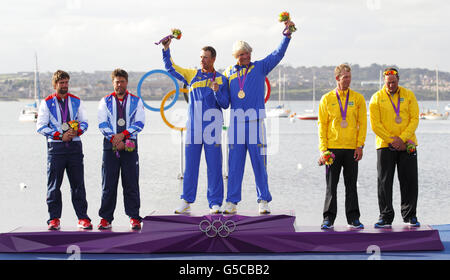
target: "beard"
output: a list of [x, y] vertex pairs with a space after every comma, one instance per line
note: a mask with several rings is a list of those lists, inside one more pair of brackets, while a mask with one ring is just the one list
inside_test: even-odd
[[68, 92], [68, 88], [60, 88], [57, 90], [57, 94], [58, 93], [62, 95], [69, 93]]
[[119, 95], [122, 95], [126, 93], [126, 88], [120, 87], [116, 87], [115, 89], [115, 93]]

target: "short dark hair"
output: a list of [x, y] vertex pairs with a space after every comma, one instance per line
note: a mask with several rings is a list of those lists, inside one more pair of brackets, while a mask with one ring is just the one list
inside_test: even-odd
[[211, 46], [206, 46], [201, 49], [204, 51], [210, 51], [212, 59], [213, 58], [217, 57], [216, 56], [216, 52], [215, 49]]
[[114, 70], [111, 75], [111, 78], [113, 81], [115, 77], [124, 77], [128, 83], [128, 74], [125, 70], [118, 68]]
[[70, 79], [70, 77], [68, 73], [62, 70], [58, 70], [53, 74], [52, 81], [52, 85], [55, 86], [58, 82], [59, 81], [63, 79]]

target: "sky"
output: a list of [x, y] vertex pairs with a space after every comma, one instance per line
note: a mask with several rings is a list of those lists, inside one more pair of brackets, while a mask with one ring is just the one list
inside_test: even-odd
[[281, 64], [293, 66], [331, 66], [346, 63], [368, 66], [373, 63], [395, 65], [401, 68], [424, 68], [450, 71], [450, 1], [438, 0], [247, 0], [208, 1], [187, 0], [40, 0], [3, 0], [0, 12], [0, 74], [34, 70], [34, 53], [38, 55], [40, 71], [53, 72], [57, 70], [93, 72], [97, 70], [108, 71], [119, 67], [129, 71], [147, 71], [163, 68], [161, 48], [153, 43], [170, 33], [171, 28], [178, 28], [183, 32], [182, 39], [172, 41], [171, 52], [174, 63], [186, 68], [199, 67], [200, 49], [209, 44], [217, 50], [216, 69], [223, 69], [236, 62], [231, 54], [233, 43], [238, 40], [245, 40], [253, 47], [252, 60], [260, 60], [277, 48], [282, 38], [281, 33], [284, 25], [278, 21], [278, 14], [287, 10], [298, 29], [293, 35], [286, 54]]

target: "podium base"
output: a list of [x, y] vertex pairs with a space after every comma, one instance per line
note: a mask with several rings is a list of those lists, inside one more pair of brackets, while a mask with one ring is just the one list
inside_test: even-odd
[[369, 228], [356, 230], [337, 226], [332, 230], [321, 230], [319, 226], [295, 226], [295, 216], [288, 214], [248, 216], [238, 215], [148, 215], [143, 220], [143, 225], [141, 231], [132, 231], [127, 228], [114, 227], [110, 230], [79, 230], [75, 228], [63, 228], [58, 231], [49, 231], [45, 228], [19, 228], [11, 232], [0, 234], [0, 252], [7, 253], [67, 253], [69, 247], [78, 246], [81, 253], [285, 253], [308, 252], [366, 252], [372, 248], [376, 248], [381, 251], [435, 251], [444, 249], [438, 231], [427, 225], [423, 225], [418, 228], [412, 228], [405, 226], [394, 226], [390, 229], [381, 229]]

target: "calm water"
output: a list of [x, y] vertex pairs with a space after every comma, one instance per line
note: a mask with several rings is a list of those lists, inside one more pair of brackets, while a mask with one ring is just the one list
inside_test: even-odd
[[[44, 137], [35, 132], [35, 123], [22, 123], [18, 121], [19, 111], [26, 102], [0, 102], [0, 146], [2, 147], [0, 167], [0, 232], [5, 232], [20, 226], [43, 226], [48, 218], [46, 203], [46, 146]], [[319, 225], [322, 220], [322, 208], [325, 195], [324, 167], [317, 167], [318, 147], [317, 125], [315, 121], [297, 121], [293, 123], [286, 119], [267, 120], [268, 138], [271, 144], [268, 161], [269, 185], [274, 199], [270, 205], [273, 211], [294, 210], [297, 217], [297, 225]], [[147, 111], [147, 124], [139, 137], [140, 159], [141, 217], [155, 211], [170, 213], [178, 205], [181, 188], [177, 178], [180, 168], [180, 133], [169, 129], [163, 122], [159, 113]], [[418, 214], [419, 220], [425, 224], [450, 224], [450, 149], [449, 145], [450, 133], [450, 120], [442, 121], [421, 121], [417, 133], [420, 147], [418, 155], [419, 167], [419, 191]], [[88, 213], [96, 226], [99, 221], [98, 210], [100, 205], [101, 187], [102, 136], [97, 128], [97, 102], [86, 102], [90, 127], [86, 134], [82, 136], [84, 152], [85, 176], [88, 204]], [[361, 215], [361, 221], [367, 225], [372, 225], [378, 218], [378, 211], [376, 181], [376, 157], [374, 135], [369, 126], [364, 156], [359, 166], [359, 195]], [[237, 208], [241, 211], [256, 213], [257, 209], [255, 184], [250, 162], [248, 156], [243, 184], [243, 200]], [[209, 213], [206, 198], [206, 164], [202, 158], [197, 201], [192, 207], [196, 213]], [[71, 204], [68, 181], [65, 177], [62, 188], [63, 202], [62, 226], [74, 226], [77, 220]], [[344, 208], [344, 189], [342, 177], [338, 190], [338, 214], [335, 224], [346, 224]], [[124, 213], [122, 194], [120, 187], [114, 225], [128, 225], [128, 219]], [[166, 115], [170, 120], [181, 119], [186, 106], [185, 102], [180, 100]], [[399, 187], [396, 181], [394, 187], [394, 205], [396, 212], [394, 223], [401, 223]], [[311, 102], [291, 101], [286, 104], [295, 112], [300, 113], [312, 106]], [[420, 102], [420, 109], [435, 108], [435, 102]], [[155, 107], [159, 107], [159, 102], [148, 102]], [[28, 187], [23, 190], [19, 187], [22, 182]], [[441, 101], [442, 109], [449, 102]], [[276, 105], [273, 101], [268, 107]]]

